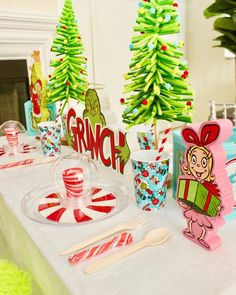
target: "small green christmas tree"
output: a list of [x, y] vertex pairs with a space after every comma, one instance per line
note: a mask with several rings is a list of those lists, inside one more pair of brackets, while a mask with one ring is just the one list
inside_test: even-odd
[[139, 3], [138, 17], [134, 29], [137, 34], [132, 38], [132, 42], [130, 48], [133, 53], [132, 61], [130, 65], [130, 71], [125, 75], [125, 79], [131, 81], [125, 88], [124, 93], [132, 93], [127, 99], [121, 99], [121, 103], [128, 105], [123, 114], [123, 122], [128, 124], [128, 128], [137, 124], [153, 122], [155, 124], [158, 119], [173, 121], [191, 122], [192, 118], [192, 109], [193, 91], [189, 89], [189, 84], [187, 79], [189, 72], [185, 63], [180, 60], [184, 53], [179, 48], [183, 46], [183, 42], [169, 42], [161, 36], [178, 33], [180, 30], [177, 11], [179, 5], [172, 0], [144, 0]]
[[66, 0], [63, 9], [61, 17], [57, 26], [56, 35], [52, 46], [51, 51], [56, 53], [57, 58], [51, 61], [50, 66], [56, 68], [52, 75], [49, 75], [49, 82], [47, 87], [48, 103], [51, 103], [61, 101], [62, 105], [60, 109], [60, 114], [62, 114], [65, 107], [71, 98], [80, 102], [84, 102], [88, 84], [86, 78], [87, 74], [86, 67], [86, 58], [83, 56], [84, 50], [79, 32], [77, 26], [77, 22], [75, 18], [71, 0]]

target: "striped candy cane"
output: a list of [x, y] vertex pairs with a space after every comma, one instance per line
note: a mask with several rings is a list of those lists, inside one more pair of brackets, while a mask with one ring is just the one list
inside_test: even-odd
[[156, 161], [159, 161], [161, 159], [162, 153], [164, 149], [167, 139], [171, 129], [170, 125], [168, 123], [168, 128], [165, 130], [164, 135], [159, 148], [158, 150], [158, 154], [156, 158]]
[[83, 173], [83, 169], [81, 168], [70, 168], [63, 171], [62, 175], [65, 187], [67, 196], [69, 198], [78, 198], [82, 196], [83, 194], [83, 184], [84, 180]]
[[17, 128], [13, 127], [7, 127], [9, 128], [5, 128], [5, 133], [9, 146], [17, 146], [19, 142], [18, 141], [18, 133], [19, 133]]
[[113, 248], [122, 246], [127, 245], [133, 242], [133, 238], [131, 234], [126, 232], [114, 237], [113, 239], [98, 246], [85, 250], [84, 250], [69, 257], [68, 260], [71, 264], [79, 263], [85, 260], [90, 258], [101, 254]]
[[59, 117], [60, 119], [60, 114], [63, 104], [63, 102], [60, 102], [60, 104], [57, 114], [55, 121], [55, 123], [58, 123]]
[[15, 167], [20, 166], [28, 165], [33, 163], [34, 161], [34, 159], [27, 159], [25, 160], [19, 161], [11, 163], [8, 163], [0, 165], [0, 169], [6, 169]]

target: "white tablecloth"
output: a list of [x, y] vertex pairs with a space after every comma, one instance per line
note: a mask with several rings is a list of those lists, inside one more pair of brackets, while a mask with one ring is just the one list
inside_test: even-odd
[[[223, 240], [223, 246], [212, 252], [207, 251], [183, 237], [182, 230], [185, 225], [185, 221], [182, 217], [182, 213], [169, 193], [166, 207], [158, 213], [151, 213], [142, 211], [136, 208], [134, 198], [130, 203], [129, 207], [117, 215], [101, 222], [79, 226], [56, 226], [41, 224], [28, 219], [21, 210], [21, 201], [25, 194], [40, 184], [48, 184], [50, 164], [38, 166], [6, 171], [0, 171], [0, 229], [3, 233], [11, 249], [18, 264], [28, 270], [46, 295], [109, 295], [147, 295], [151, 294], [172, 295], [200, 295], [231, 295], [236, 294], [236, 221], [228, 221], [219, 232]], [[171, 237], [166, 243], [156, 247], [149, 247], [105, 269], [90, 275], [83, 274], [83, 268], [92, 261], [71, 267], [67, 262], [67, 258], [59, 255], [61, 251], [74, 243], [89, 237], [113, 226], [122, 221], [127, 221], [137, 216], [142, 216], [148, 220], [147, 224], [132, 232], [136, 241], [141, 240], [149, 230], [158, 227], [169, 227], [171, 231]], [[118, 177], [115, 173], [106, 171], [105, 175], [109, 178], [119, 178], [132, 187], [131, 177]], [[93, 262], [100, 257], [92, 260]]]

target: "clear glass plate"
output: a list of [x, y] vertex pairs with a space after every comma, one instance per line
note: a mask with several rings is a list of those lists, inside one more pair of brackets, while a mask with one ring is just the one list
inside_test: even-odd
[[[110, 193], [116, 197], [116, 201], [114, 206], [112, 210], [108, 213], [99, 215], [94, 219], [77, 222], [65, 221], [53, 221], [44, 216], [40, 213], [38, 209], [40, 204], [45, 203], [45, 198], [50, 195], [55, 193], [59, 195], [54, 185], [44, 185], [38, 186], [26, 194], [21, 203], [22, 209], [25, 215], [29, 218], [35, 221], [46, 224], [61, 225], [81, 225], [100, 221], [108, 218], [115, 215], [123, 210], [128, 206], [130, 198], [129, 197], [129, 192], [127, 186], [120, 182], [114, 181], [109, 181], [104, 180], [96, 182], [96, 188], [100, 188]], [[62, 202], [62, 207], [70, 210], [74, 210], [75, 208], [71, 209], [70, 207], [67, 208]], [[97, 203], [92, 203], [95, 205]], [[66, 214], [68, 215], [68, 211]]]

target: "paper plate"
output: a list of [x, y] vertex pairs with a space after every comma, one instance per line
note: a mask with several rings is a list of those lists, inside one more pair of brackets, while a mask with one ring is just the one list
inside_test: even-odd
[[65, 202], [55, 190], [55, 186], [51, 185], [38, 186], [33, 190], [26, 194], [26, 195], [22, 201], [22, 210], [29, 218], [42, 223], [60, 225], [76, 225], [85, 224], [102, 220], [111, 217], [127, 207], [129, 200], [127, 187], [121, 183], [112, 184], [102, 182], [104, 183], [98, 183], [95, 188], [91, 199], [85, 206], [81, 205], [77, 207], [75, 205], [67, 204]]

